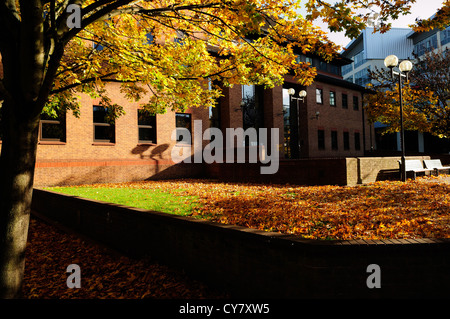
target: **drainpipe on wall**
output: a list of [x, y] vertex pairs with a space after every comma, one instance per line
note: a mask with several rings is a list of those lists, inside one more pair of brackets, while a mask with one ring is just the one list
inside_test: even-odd
[[364, 107], [364, 92], [361, 92], [362, 104], [362, 120], [363, 128], [362, 126], [363, 138], [363, 153], [365, 156], [366, 152], [366, 137], [365, 124]]

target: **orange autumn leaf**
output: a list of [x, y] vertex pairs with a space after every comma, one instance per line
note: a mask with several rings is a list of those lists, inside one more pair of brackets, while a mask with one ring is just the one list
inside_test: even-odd
[[387, 181], [353, 187], [325, 186], [266, 185], [246, 183], [222, 183], [204, 180], [151, 181], [111, 184], [102, 184], [88, 185], [92, 187], [134, 188], [165, 191], [177, 196], [196, 196], [198, 203], [190, 216], [225, 224], [238, 225], [261, 230], [299, 235], [305, 238], [316, 239], [382, 239], [405, 238], [450, 238], [450, 184], [434, 183], [433, 178], [427, 182], [427, 177], [405, 183], [393, 181]]

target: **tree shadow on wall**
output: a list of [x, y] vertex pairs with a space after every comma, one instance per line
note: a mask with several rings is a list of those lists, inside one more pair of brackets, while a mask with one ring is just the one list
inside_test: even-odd
[[150, 145], [139, 145], [132, 149], [131, 153], [134, 154], [138, 154], [140, 157], [142, 159], [147, 157], [154, 160], [163, 159], [163, 153], [168, 149], [170, 145], [166, 143], [167, 144], [162, 144], [157, 146], [152, 149], [149, 155], [145, 155], [144, 153], [154, 146]]
[[160, 161], [164, 160], [163, 153], [168, 149], [170, 145], [166, 143], [167, 144], [162, 144], [157, 146], [152, 149], [149, 155], [145, 155], [144, 153], [154, 146], [150, 145], [139, 145], [132, 149], [131, 153], [133, 154], [137, 154], [139, 155], [141, 159], [148, 158], [155, 161], [156, 165], [155, 174], [158, 174], [160, 171]]

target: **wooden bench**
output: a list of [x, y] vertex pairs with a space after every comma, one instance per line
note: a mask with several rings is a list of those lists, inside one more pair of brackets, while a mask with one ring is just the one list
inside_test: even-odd
[[443, 166], [440, 160], [438, 159], [434, 159], [432, 160], [424, 160], [425, 167], [428, 169], [433, 169], [436, 173], [437, 176], [441, 170], [448, 170], [450, 173], [450, 166]]
[[[406, 169], [406, 173], [411, 172], [413, 173], [413, 179], [417, 179], [416, 178], [417, 173], [424, 173], [436, 171], [434, 169], [424, 168], [424, 167], [421, 160], [406, 160], [405, 163]], [[401, 160], [400, 162], [399, 160], [400, 169], [401, 171], [402, 165]]]

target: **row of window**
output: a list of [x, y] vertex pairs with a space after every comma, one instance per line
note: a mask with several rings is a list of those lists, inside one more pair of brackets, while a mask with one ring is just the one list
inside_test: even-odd
[[341, 75], [341, 67], [333, 63], [327, 62], [317, 58], [308, 57], [304, 55], [297, 55], [296, 61], [299, 62], [306, 62], [310, 64], [310, 65], [319, 69], [319, 70], [338, 75]]
[[[93, 109], [93, 142], [115, 143], [115, 125], [114, 121], [108, 120], [108, 109], [94, 104]], [[60, 141], [65, 142], [66, 138], [65, 133], [66, 129], [65, 120], [65, 115], [55, 119], [51, 118], [46, 115], [43, 115], [40, 123], [40, 139], [44, 141]], [[149, 113], [144, 110], [138, 110], [137, 122], [138, 130], [138, 139], [139, 143], [156, 143], [156, 116]], [[181, 141], [182, 137], [181, 129], [187, 129], [191, 134], [191, 114], [181, 113], [175, 113], [175, 119], [177, 131], [177, 141]]]
[[[337, 105], [337, 97], [336, 92], [332, 91], [329, 91], [329, 102], [330, 106], [332, 106], [336, 107]], [[316, 103], [319, 104], [324, 104], [323, 89], [317, 88], [316, 91]], [[342, 108], [347, 109], [349, 105], [348, 96], [346, 93], [342, 93], [341, 98], [341, 102]], [[359, 110], [359, 100], [358, 96], [353, 96], [353, 109], [355, 110]]]
[[[450, 42], [450, 26], [443, 30], [429, 37], [422, 40], [414, 45], [414, 51], [419, 57], [427, 52], [438, 48], [438, 42], [440, 42], [440, 45], [443, 46]], [[438, 33], [440, 34], [439, 35], [440, 41], [438, 38]]]
[[446, 30], [440, 31], [441, 45], [443, 46], [450, 42], [450, 26], [445, 29]]
[[434, 35], [421, 41], [414, 45], [414, 53], [415, 53], [419, 56], [421, 56], [427, 52], [432, 50], [438, 48], [438, 45], [437, 34], [434, 34]]
[[[318, 133], [318, 149], [321, 150], [325, 150], [325, 130], [319, 128]], [[330, 135], [331, 143], [331, 149], [334, 150], [338, 150], [339, 146], [338, 145], [338, 131], [334, 130], [332, 130]], [[348, 131], [344, 131], [342, 135], [343, 141], [343, 149], [346, 150], [350, 150], [350, 135]], [[354, 150], [360, 150], [361, 148], [361, 140], [360, 142], [361, 137], [359, 132], [354, 132]]]
[[364, 58], [364, 51], [361, 51], [352, 58], [353, 62], [347, 65], [342, 66], [341, 69], [342, 74], [344, 74], [344, 75], [352, 71], [365, 63], [366, 61]]
[[[115, 143], [115, 124], [107, 119], [107, 111], [104, 107], [95, 105], [93, 109], [94, 142], [98, 142]], [[40, 139], [46, 141], [66, 141], [65, 131], [65, 115], [57, 119], [53, 119], [43, 114], [40, 124]], [[156, 143], [156, 117], [143, 110], [138, 110], [138, 139], [140, 143]], [[181, 113], [176, 113], [175, 118], [177, 133], [177, 142], [187, 142], [182, 140], [183, 136], [181, 130], [187, 129], [192, 135], [192, 125], [191, 114]], [[325, 149], [325, 130], [318, 130], [318, 148], [322, 150]], [[331, 133], [331, 147], [334, 151], [338, 149], [338, 132], [334, 130]], [[343, 142], [344, 150], [350, 150], [350, 139], [348, 131], [343, 131]], [[360, 133], [354, 132], [354, 140], [355, 150], [360, 150]], [[347, 95], [343, 94], [343, 101], [347, 101]]]

